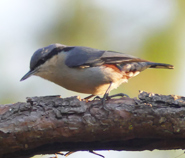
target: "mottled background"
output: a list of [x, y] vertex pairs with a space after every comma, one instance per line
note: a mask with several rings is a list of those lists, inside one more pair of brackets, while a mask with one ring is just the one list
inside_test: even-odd
[[[41, 47], [54, 43], [61, 43], [67, 45], [87, 46], [99, 49], [113, 50], [131, 54], [151, 61], [168, 63], [176, 66], [174, 70], [151, 69], [143, 72], [138, 76], [130, 80], [129, 83], [124, 84], [110, 93], [114, 94], [120, 92], [126, 93], [131, 97], [136, 97], [139, 90], [143, 90], [156, 93], [165, 94], [173, 94], [185, 96], [185, 65], [184, 61], [185, 57], [185, 0], [100, 0], [95, 0], [91, 1], [83, 0], [35, 0], [31, 1], [19, 0], [1, 0], [0, 5], [0, 97], [1, 105], [21, 101], [25, 101], [26, 96], [35, 96], [56, 95], [60, 94], [63, 97], [68, 97], [72, 95], [80, 95], [82, 98], [88, 95], [81, 94], [64, 89], [50, 82], [44, 80], [38, 77], [32, 77], [23, 82], [19, 82], [20, 78], [29, 70], [29, 61], [34, 51]], [[130, 157], [173, 158], [184, 152], [182, 151], [161, 151], [127, 152], [101, 151], [100, 153], [109, 158], [115, 157], [119, 158], [124, 157]], [[95, 158], [98, 157], [87, 152], [79, 152], [69, 157], [71, 158], [80, 157], [84, 158], [89, 157]], [[50, 156], [41, 156], [45, 158]], [[185, 157], [185, 154], [180, 157]]]

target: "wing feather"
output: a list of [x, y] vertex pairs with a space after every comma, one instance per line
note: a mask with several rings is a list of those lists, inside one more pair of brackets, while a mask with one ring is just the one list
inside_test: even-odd
[[75, 67], [86, 66], [90, 66], [101, 65], [103, 61], [101, 61], [101, 57], [104, 52], [99, 50], [87, 47], [73, 47], [72, 49], [67, 52], [67, 56], [65, 62], [65, 64], [69, 67]]
[[68, 47], [63, 50], [67, 49], [66, 50], [67, 56], [65, 62], [65, 64], [69, 67], [76, 67], [89, 66], [89, 67], [102, 65], [105, 64], [118, 64], [134, 62], [145, 62], [148, 60], [144, 60], [130, 55], [118, 52], [110, 51], [104, 51], [87, 47], [72, 47], [68, 48]]

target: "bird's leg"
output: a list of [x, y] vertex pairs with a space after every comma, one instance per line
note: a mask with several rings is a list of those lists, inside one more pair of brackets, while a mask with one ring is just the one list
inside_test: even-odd
[[85, 100], [87, 102], [89, 101], [87, 100], [91, 98], [95, 95], [91, 95], [86, 97], [82, 100]]
[[109, 98], [108, 97], [112, 83], [113, 82], [111, 82], [103, 97], [102, 100], [102, 105], [105, 105], [105, 100]]
[[[104, 95], [103, 98], [101, 98], [98, 96], [97, 96], [92, 100], [99, 99], [102, 101], [102, 105], [105, 105], [105, 100], [107, 99], [108, 100], [112, 98], [120, 96], [118, 97], [130, 97], [128, 95], [123, 93], [119, 93], [114, 95], [109, 96], [110, 90], [112, 89], [110, 89], [112, 85], [112, 82], [111, 82]], [[89, 99], [95, 95], [91, 95], [89, 96], [84, 98], [85, 101], [88, 102], [88, 98]]]
[[100, 156], [103, 158], [106, 158], [104, 156], [93, 151], [94, 150], [89, 150], [90, 153]]
[[120, 97], [130, 97], [126, 94], [122, 93], [119, 93], [114, 95], [108, 96], [107, 100], [108, 99], [112, 99], [111, 98], [119, 96]]
[[70, 151], [65, 154], [63, 155], [66, 157], [78, 151]]
[[[64, 154], [61, 152], [59, 152], [55, 153], [55, 157], [51, 157], [54, 158], [58, 158], [57, 154], [64, 155], [66, 157], [78, 151], [70, 151], [68, 152], [65, 154]], [[90, 153], [100, 156], [103, 158], [106, 158], [102, 155], [97, 153], [92, 150], [89, 150]]]
[[64, 155], [66, 155], [61, 152], [56, 152], [58, 153], [55, 153], [55, 157], [49, 157], [52, 158], [58, 158], [58, 155], [57, 154]]
[[[112, 82], [111, 82], [103, 97], [104, 98], [99, 98], [101, 97], [97, 96], [92, 100], [99, 99], [101, 100], [103, 105], [105, 105], [105, 101], [106, 99], [110, 99], [108, 95], [109, 95], [111, 86], [112, 84]], [[91, 95], [89, 96], [84, 98], [85, 101], [88, 102], [88, 98], [89, 99], [95, 95]]]
[[103, 99], [99, 96], [95, 96], [93, 100], [99, 99], [99, 100]]

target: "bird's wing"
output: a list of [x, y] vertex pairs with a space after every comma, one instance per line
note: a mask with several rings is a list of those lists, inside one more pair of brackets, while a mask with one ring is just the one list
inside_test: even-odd
[[67, 52], [67, 56], [65, 60], [65, 64], [69, 67], [74, 67], [89, 66], [89, 67], [102, 65], [105, 64], [117, 64], [133, 62], [140, 62], [147, 61], [127, 54], [117, 52], [109, 51], [102, 51], [100, 50], [87, 47], [67, 47], [63, 50]]
[[101, 56], [103, 55], [104, 51], [102, 51], [95, 49], [87, 47], [68, 47], [70, 48], [65, 48], [64, 51], [66, 50], [67, 54], [67, 56], [65, 60], [65, 64], [69, 67], [73, 67], [88, 66], [92, 66], [99, 65], [103, 64], [103, 61], [101, 61]]
[[141, 59], [137, 57], [135, 57], [131, 55], [123, 53], [111, 51], [105, 51], [101, 58], [102, 62], [103, 60], [105, 64], [120, 64], [124, 63], [139, 62], [148, 62], [147, 60]]

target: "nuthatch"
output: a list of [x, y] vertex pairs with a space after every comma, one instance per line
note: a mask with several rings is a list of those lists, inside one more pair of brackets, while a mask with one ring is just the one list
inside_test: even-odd
[[32, 75], [36, 75], [53, 82], [67, 89], [78, 92], [83, 93], [92, 94], [84, 99], [88, 99], [96, 95], [104, 95], [102, 100], [104, 105], [105, 99], [109, 98], [108, 95], [111, 90], [116, 88], [123, 83], [128, 81], [128, 79], [137, 75], [142, 71], [148, 68], [161, 68], [174, 69], [173, 65], [166, 64], [162, 63], [156, 63], [145, 60], [126, 54], [112, 51], [108, 51], [100, 50], [92, 48], [79, 46], [67, 46], [60, 44], [52, 44], [46, 47], [38, 49], [33, 55], [31, 59], [30, 66], [30, 71], [22, 77], [21, 81], [25, 80]]

